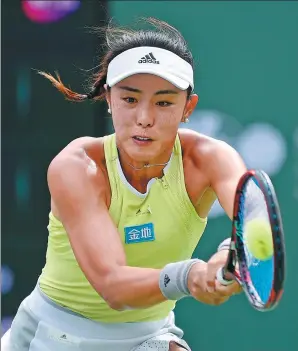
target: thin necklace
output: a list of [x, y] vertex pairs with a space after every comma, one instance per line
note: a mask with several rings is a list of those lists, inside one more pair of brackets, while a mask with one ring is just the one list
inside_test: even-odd
[[[164, 166], [168, 165], [171, 159], [172, 155], [171, 155], [169, 160], [165, 163], [157, 164], [147, 164], [149, 163], [144, 164], [141, 168], [140, 166], [139, 168], [134, 166], [128, 162], [126, 162], [129, 166], [135, 170], [141, 170], [145, 168], [149, 168], [157, 166]], [[117, 147], [118, 159], [120, 154], [120, 153], [118, 148]]]
[[168, 162], [159, 164], [145, 164], [141, 167], [137, 168], [138, 167], [135, 167], [128, 162], [127, 163], [129, 166], [135, 170], [142, 170], [144, 168], [148, 168], [158, 166], [165, 166], [169, 164], [170, 160]]

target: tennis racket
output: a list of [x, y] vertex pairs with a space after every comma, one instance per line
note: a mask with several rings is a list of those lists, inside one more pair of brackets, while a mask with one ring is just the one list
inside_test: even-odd
[[[260, 311], [266, 311], [274, 309], [282, 297], [285, 275], [285, 253], [284, 238], [282, 222], [278, 203], [274, 188], [268, 176], [264, 171], [258, 170], [249, 170], [240, 178], [237, 188], [234, 203], [234, 211], [233, 215], [231, 240], [227, 262], [224, 267], [218, 270], [217, 275], [217, 280], [223, 285], [231, 284], [235, 280], [241, 285], [251, 305], [256, 309]], [[249, 249], [248, 242], [246, 236], [246, 228], [252, 220], [263, 221], [270, 230], [268, 238], [273, 241], [269, 258], [264, 259], [256, 258]], [[236, 271], [236, 263], [238, 267]]]

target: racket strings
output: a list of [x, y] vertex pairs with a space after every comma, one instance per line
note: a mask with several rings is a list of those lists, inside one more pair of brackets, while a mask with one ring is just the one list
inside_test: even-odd
[[263, 193], [253, 180], [249, 180], [246, 187], [245, 198], [245, 202], [243, 208], [244, 212], [243, 231], [243, 236], [244, 248], [247, 262], [248, 266], [254, 265], [254, 266], [258, 265], [260, 261], [256, 258], [253, 255], [248, 249], [246, 233], [246, 227], [249, 222], [256, 219], [261, 219], [269, 222], [269, 219], [267, 211], [265, 199]]
[[259, 187], [253, 179], [248, 181], [245, 193], [245, 200], [243, 208], [244, 213], [243, 222], [243, 240], [245, 257], [251, 283], [251, 290], [257, 301], [264, 303], [268, 300], [272, 285], [273, 277], [273, 259], [261, 260], [255, 257], [250, 251], [247, 243], [246, 228], [249, 222], [255, 220], [260, 220], [264, 221], [270, 225], [270, 221], [265, 198], [263, 193]]
[[249, 180], [249, 181], [246, 188], [245, 200], [244, 213], [245, 222], [244, 224], [251, 220], [258, 218], [263, 219], [269, 222], [269, 218], [265, 199], [264, 195], [260, 189], [253, 180]]

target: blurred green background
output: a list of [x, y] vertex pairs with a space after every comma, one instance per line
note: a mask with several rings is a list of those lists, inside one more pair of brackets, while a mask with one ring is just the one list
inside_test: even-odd
[[[46, 172], [49, 162], [61, 148], [74, 138], [83, 135], [102, 135], [112, 130], [104, 104], [73, 104], [65, 102], [57, 92], [31, 69], [58, 70], [67, 84], [77, 90], [83, 91], [82, 84], [87, 75], [79, 68], [89, 69], [97, 65], [96, 55], [101, 41], [85, 33], [84, 26], [101, 25], [103, 19], [112, 16], [120, 25], [129, 25], [140, 17], [153, 16], [168, 22], [179, 29], [187, 40], [196, 60], [195, 83], [200, 102], [188, 127], [229, 142], [241, 153], [249, 167], [263, 168], [273, 180], [281, 206], [285, 230], [287, 254], [287, 277], [284, 296], [278, 308], [270, 313], [260, 313], [250, 307], [244, 296], [238, 296], [219, 307], [206, 306], [189, 299], [178, 302], [176, 310], [177, 323], [185, 332], [185, 338], [193, 350], [214, 351], [240, 348], [244, 351], [290, 351], [298, 349], [297, 332], [298, 307], [296, 302], [298, 275], [295, 271], [295, 257], [298, 239], [295, 218], [298, 208], [298, 3], [283, 1], [246, 2], [206, 1], [140, 1], [82, 2], [77, 11], [59, 21], [41, 24], [28, 19], [18, 4], [5, 1], [3, 20], [3, 42], [2, 75], [4, 84], [2, 90], [2, 324], [6, 327], [21, 301], [33, 288], [44, 262], [47, 235], [46, 231], [49, 199], [46, 183]], [[208, 227], [194, 255], [206, 259], [214, 252], [218, 243], [230, 234], [230, 223], [216, 203], [211, 213]]]

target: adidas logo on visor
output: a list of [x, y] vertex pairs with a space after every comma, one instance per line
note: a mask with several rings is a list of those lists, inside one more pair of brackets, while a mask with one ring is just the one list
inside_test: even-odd
[[157, 61], [152, 52], [148, 54], [141, 58], [138, 62], [139, 63], [146, 63], [161, 64], [159, 63], [161, 62]]

